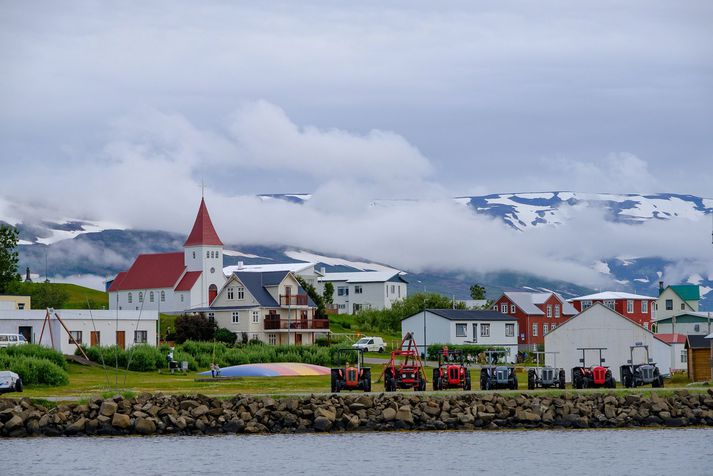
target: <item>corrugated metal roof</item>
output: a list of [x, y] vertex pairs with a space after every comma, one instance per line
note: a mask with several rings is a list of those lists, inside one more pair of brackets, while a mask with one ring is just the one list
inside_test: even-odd
[[656, 336], [657, 337], [668, 344], [674, 344], [672, 343], [682, 344], [686, 342], [686, 335], [678, 333], [657, 333]]
[[608, 291], [573, 298], [568, 300], [571, 302], [573, 301], [596, 300], [617, 300], [621, 299], [632, 300], [655, 300], [658, 298], [649, 296], [635, 294], [622, 292]]
[[383, 282], [387, 282], [396, 277], [397, 277], [402, 281], [407, 282], [400, 276], [400, 272], [374, 271], [366, 271], [362, 272], [347, 272], [325, 273], [324, 277], [320, 278], [320, 281], [325, 282], [335, 281], [353, 283]]
[[174, 291], [190, 291], [202, 273], [201, 271], [190, 271], [185, 273], [183, 277], [176, 287]]
[[[517, 318], [494, 311], [478, 310], [431, 309], [427, 309], [428, 312], [450, 320], [469, 321], [477, 320], [478, 321], [517, 321]], [[416, 317], [419, 314], [415, 314]]]
[[205, 200], [202, 198], [196, 218], [192, 230], [183, 246], [213, 245], [218, 246], [222, 246], [223, 244], [218, 235], [213, 225], [205, 203]]
[[682, 300], [687, 301], [696, 301], [700, 300], [700, 290], [698, 285], [688, 284], [683, 285], [673, 285], [669, 286]]
[[263, 272], [286, 271], [290, 271], [294, 273], [297, 273], [311, 267], [315, 267], [316, 263], [306, 262], [299, 262], [301, 263], [257, 264], [251, 264], [239, 266], [240, 265], [232, 265], [223, 268], [224, 275], [229, 275], [235, 272]]
[[[181, 251], [171, 253], [143, 254], [138, 256], [128, 271], [123, 275], [122, 279], [115, 279], [109, 291], [136, 290], [163, 288], [173, 288], [185, 270], [184, 259], [184, 255]], [[121, 272], [117, 277], [121, 277]]]
[[[531, 315], [542, 315], [545, 313], [533, 303], [533, 294], [537, 293], [519, 292], [504, 292], [505, 296], [512, 302], [518, 306], [524, 313]], [[551, 294], [545, 293], [549, 296]]]

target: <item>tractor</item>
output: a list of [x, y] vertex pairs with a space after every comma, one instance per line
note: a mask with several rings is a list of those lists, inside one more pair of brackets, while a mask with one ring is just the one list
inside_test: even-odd
[[[343, 363], [343, 367], [335, 368], [331, 368], [331, 392], [338, 393], [342, 390], [360, 390], [366, 392], [371, 392], [371, 369], [364, 366], [364, 354], [363, 350], [354, 348], [347, 348], [343, 349], [338, 349], [336, 356], [338, 365]], [[349, 357], [354, 357], [354, 363], [350, 363]]]
[[446, 346], [439, 354], [439, 360], [438, 367], [433, 370], [433, 390], [440, 390], [456, 388], [461, 388], [466, 391], [471, 390], [471, 374], [470, 370], [466, 368], [464, 356], [463, 352], [458, 350], [448, 350]]
[[490, 350], [485, 352], [487, 357], [488, 365], [481, 367], [480, 386], [481, 390], [501, 389], [509, 389], [514, 390], [518, 388], [518, 383], [514, 367], [505, 365], [496, 365], [499, 355], [507, 356], [508, 351], [492, 351]]
[[[565, 378], [566, 374], [564, 369], [556, 367], [556, 356], [557, 352], [533, 352], [536, 356], [537, 364], [535, 368], [528, 370], [528, 389], [543, 388], [552, 388], [557, 387], [561, 389], [565, 389]], [[546, 354], [553, 354], [554, 366], [549, 366], [544, 364]], [[543, 366], [540, 366], [540, 358], [541, 354], [543, 358]]]
[[[608, 349], [604, 348], [593, 348], [576, 348], [582, 351], [582, 357], [580, 360], [581, 366], [572, 368], [572, 386], [577, 389], [588, 388], [616, 388], [616, 382], [611, 370], [607, 367], [602, 365], [605, 361], [601, 352]], [[599, 352], [599, 365], [595, 365], [590, 367], [586, 366], [586, 350], [593, 350]]]
[[[638, 343], [630, 347], [630, 358], [627, 365], [620, 366], [620, 376], [622, 384], [628, 388], [641, 386], [650, 384], [654, 387], [664, 387], [664, 381], [657, 366], [649, 356], [648, 346]], [[634, 360], [633, 356], [634, 350], [640, 348], [644, 348], [646, 355], [645, 363], [633, 364]]]
[[[391, 359], [384, 369], [383, 374], [385, 391], [390, 392], [399, 389], [407, 389], [412, 388], [417, 391], [425, 391], [427, 382], [425, 371], [418, 350], [416, 343], [411, 333], [407, 333], [404, 337], [399, 348], [391, 352]], [[402, 362], [397, 362], [397, 358], [402, 358]]]

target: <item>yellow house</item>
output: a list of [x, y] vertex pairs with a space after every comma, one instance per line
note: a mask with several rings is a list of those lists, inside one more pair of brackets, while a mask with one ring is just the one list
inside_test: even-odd
[[31, 296], [9, 295], [0, 295], [0, 309], [7, 310], [31, 310]]

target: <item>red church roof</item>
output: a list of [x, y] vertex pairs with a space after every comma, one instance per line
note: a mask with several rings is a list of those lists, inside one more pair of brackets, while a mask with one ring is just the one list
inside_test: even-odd
[[198, 279], [202, 273], [201, 271], [190, 271], [185, 273], [183, 277], [176, 287], [174, 291], [190, 291], [195, 283]]
[[223, 244], [214, 228], [204, 200], [202, 198], [196, 219], [193, 228], [184, 245], [185, 246], [214, 245], [222, 247]]
[[173, 288], [183, 273], [185, 268], [184, 261], [184, 255], [181, 251], [172, 253], [145, 254], [139, 255], [127, 272], [119, 274], [112, 284], [109, 291], [112, 292], [126, 290], [136, 290], [156, 288]]

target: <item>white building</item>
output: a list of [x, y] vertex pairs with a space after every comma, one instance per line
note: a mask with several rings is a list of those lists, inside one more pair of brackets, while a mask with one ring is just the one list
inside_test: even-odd
[[90, 345], [118, 345], [124, 348], [143, 343], [156, 346], [158, 313], [154, 311], [80, 310], [54, 310], [50, 315], [50, 319], [46, 323], [47, 310], [18, 310], [12, 311], [0, 310], [0, 333], [16, 333], [23, 334], [28, 342], [36, 343], [53, 348], [65, 354], [74, 354], [76, 347], [69, 337], [68, 331], [79, 344]]
[[713, 331], [713, 313], [699, 312], [682, 313], [655, 321], [655, 333], [678, 333], [686, 335], [706, 335]]
[[226, 277], [230, 277], [234, 272], [255, 272], [259, 273], [276, 272], [289, 272], [304, 279], [306, 283], [318, 288], [319, 284], [318, 279], [324, 275], [324, 271], [318, 271], [315, 269], [316, 263], [310, 262], [282, 263], [256, 264], [245, 264], [239, 261], [238, 264], [224, 267], [223, 271]]
[[699, 308], [700, 294], [700, 289], [698, 285], [689, 284], [679, 285], [670, 285], [664, 288], [662, 280], [659, 284], [659, 295], [655, 304], [655, 313], [654, 320], [659, 320], [668, 318], [678, 314], [694, 312], [698, 312]]
[[665, 334], [657, 333], [656, 337], [670, 345], [671, 351], [671, 371], [680, 371], [684, 372], [688, 369], [687, 365], [688, 359], [688, 352], [685, 347], [687, 338], [685, 334], [674, 333], [676, 334], [667, 333]]
[[257, 339], [266, 343], [276, 345], [284, 345], [288, 344], [301, 345], [314, 344], [318, 337], [329, 335], [329, 320], [315, 318], [316, 306], [299, 284], [292, 272], [286, 271], [256, 272], [240, 272], [232, 274], [209, 308], [193, 310], [204, 313], [209, 319], [214, 319], [218, 326], [236, 333], [239, 341]]
[[[604, 365], [610, 367], [617, 381], [619, 380], [619, 367], [626, 364], [630, 357], [630, 347], [638, 343], [648, 345], [649, 355], [659, 367], [662, 373], [668, 374], [672, 365], [671, 348], [667, 343], [657, 338], [653, 333], [600, 303], [596, 303], [548, 333], [545, 337], [545, 351], [556, 352], [556, 364], [566, 370], [567, 381], [571, 380], [571, 368], [581, 365], [582, 351], [576, 349], [598, 347], [606, 348], [602, 354], [605, 359]], [[599, 353], [594, 351], [586, 351], [585, 366], [598, 365]], [[635, 351], [634, 360], [643, 362], [644, 352], [640, 349]], [[546, 363], [553, 365], [553, 356], [546, 353]]]
[[203, 198], [192, 230], [186, 241], [182, 252], [143, 254], [138, 256], [128, 271], [119, 273], [112, 282], [108, 290], [110, 309], [127, 310], [155, 310], [165, 313], [179, 313], [196, 308], [209, 306], [226, 280], [223, 271], [223, 245], [214, 228]]
[[333, 302], [340, 314], [353, 314], [363, 309], [389, 309], [393, 303], [407, 297], [407, 282], [399, 271], [364, 271], [362, 272], [346, 272], [326, 273], [319, 279], [320, 285], [317, 292], [323, 293], [325, 283], [331, 282], [334, 287]]
[[424, 312], [420, 312], [402, 320], [401, 325], [402, 337], [411, 332], [419, 347], [435, 344], [467, 344], [500, 347], [504, 347], [510, 350], [508, 361], [515, 363], [516, 358], [518, 329], [517, 318], [492, 311], [473, 310], [429, 309]]

